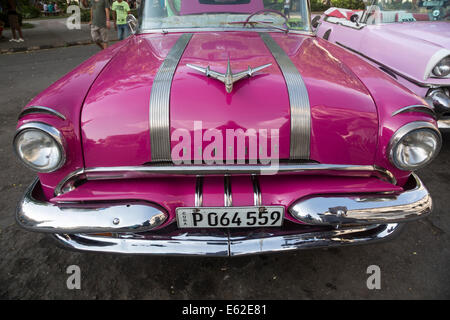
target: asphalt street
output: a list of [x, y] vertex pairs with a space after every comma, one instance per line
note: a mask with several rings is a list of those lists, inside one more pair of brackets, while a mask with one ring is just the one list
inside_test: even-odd
[[[55, 47], [65, 47], [77, 42], [82, 42], [91, 41], [90, 26], [86, 23], [82, 23], [79, 29], [68, 30], [66, 23], [67, 18], [61, 18], [57, 19], [40, 19], [26, 20], [23, 22], [34, 25], [32, 29], [22, 29], [25, 41], [18, 43], [6, 41], [0, 41], [0, 52], [4, 50], [11, 49], [17, 50], [24, 47], [31, 50], [35, 50], [40, 47], [50, 48]], [[114, 28], [110, 28], [109, 33], [109, 39], [113, 41], [117, 40], [117, 33]], [[3, 32], [3, 36], [9, 39], [12, 38], [11, 30], [8, 29]]]
[[[428, 218], [407, 224], [401, 235], [390, 242], [361, 246], [291, 252], [234, 258], [209, 258], [130, 256], [74, 252], [61, 249], [47, 236], [22, 230], [15, 223], [14, 217], [16, 204], [27, 185], [33, 180], [34, 174], [22, 166], [14, 156], [11, 145], [19, 112], [30, 99], [67, 72], [99, 50], [92, 45], [21, 53], [0, 55], [0, 265], [0, 299], [83, 299], [106, 299], [113, 298], [136, 299], [307, 299], [415, 299], [450, 298], [450, 213], [448, 208], [450, 201], [450, 134], [444, 134], [444, 143], [441, 153], [432, 165], [418, 173], [432, 194], [434, 202], [434, 212]], [[66, 285], [67, 276], [66, 270], [69, 265], [78, 265], [81, 270], [81, 290], [69, 290]], [[381, 268], [381, 290], [369, 290], [366, 285], [367, 269], [372, 264]]]

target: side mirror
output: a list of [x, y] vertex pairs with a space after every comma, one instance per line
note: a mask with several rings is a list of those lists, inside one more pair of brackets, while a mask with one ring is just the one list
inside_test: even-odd
[[138, 21], [134, 15], [130, 14], [128, 14], [127, 19], [127, 23], [130, 28], [132, 34], [135, 34], [137, 30], [138, 22]]
[[321, 18], [321, 17], [322, 16], [318, 15], [314, 17], [311, 22], [311, 26], [315, 29], [317, 29], [318, 25], [319, 27], [319, 22]]
[[359, 26], [358, 22], [359, 18], [360, 17], [356, 14], [354, 14], [350, 17], [350, 21], [354, 23], [356, 23], [357, 26]]

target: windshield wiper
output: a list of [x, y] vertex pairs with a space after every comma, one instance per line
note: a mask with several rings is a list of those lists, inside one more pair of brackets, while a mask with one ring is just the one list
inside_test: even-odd
[[245, 24], [243, 25], [250, 24], [253, 28], [255, 24], [258, 24], [274, 28], [282, 31], [288, 34], [289, 30], [290, 29], [274, 25], [270, 23], [259, 21], [234, 21], [232, 22], [227, 22], [227, 24]]

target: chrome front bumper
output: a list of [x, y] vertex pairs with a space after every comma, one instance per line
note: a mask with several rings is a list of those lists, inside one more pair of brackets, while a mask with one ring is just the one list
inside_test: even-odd
[[[259, 231], [252, 229], [237, 236], [235, 232], [224, 233], [219, 230], [208, 230], [206, 234], [202, 230], [166, 232], [166, 227], [156, 231], [166, 220], [168, 215], [164, 210], [148, 202], [108, 203], [89, 204], [85, 203], [73, 203], [55, 204], [38, 200], [34, 197], [38, 184], [37, 180], [27, 189], [17, 209], [16, 217], [19, 224], [26, 229], [39, 232], [52, 233], [64, 246], [78, 250], [138, 254], [193, 255], [238, 255], [320, 247], [367, 243], [389, 239], [398, 231], [401, 223], [424, 217], [431, 212], [432, 204], [430, 195], [418, 177], [413, 174], [409, 183], [410, 189], [399, 194], [354, 195], [334, 196], [318, 196], [298, 200], [289, 210], [293, 217], [301, 222], [295, 229], [288, 232], [267, 228]], [[110, 236], [92, 235], [111, 232]]]
[[373, 225], [349, 228], [293, 234], [278, 235], [270, 232], [256, 232], [245, 236], [219, 235], [207, 235], [183, 233], [168, 237], [157, 236], [145, 237], [138, 235], [118, 235], [114, 238], [110, 237], [83, 235], [55, 235], [56, 239], [66, 248], [83, 251], [127, 254], [154, 255], [201, 256], [237, 256], [316, 248], [374, 243], [391, 239], [400, 231], [402, 225], [396, 224], [388, 224], [386, 225]]

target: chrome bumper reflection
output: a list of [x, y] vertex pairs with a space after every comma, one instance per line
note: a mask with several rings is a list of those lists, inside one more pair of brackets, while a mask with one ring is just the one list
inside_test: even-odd
[[306, 233], [282, 235], [270, 234], [256, 234], [240, 237], [221, 235], [192, 235], [185, 233], [169, 237], [163, 237], [156, 235], [149, 239], [136, 235], [118, 235], [117, 238], [86, 235], [55, 235], [56, 239], [66, 248], [84, 251], [129, 254], [178, 255], [223, 256], [236, 256], [315, 248], [372, 243], [390, 239], [400, 231], [401, 225], [397, 224], [389, 224], [385, 225], [375, 225]]
[[447, 117], [442, 118], [437, 121], [438, 125], [438, 128], [442, 131], [450, 131], [450, 118], [449, 116], [445, 116]]
[[406, 222], [423, 217], [431, 213], [432, 207], [432, 200], [430, 194], [421, 181], [414, 173], [412, 175], [415, 185], [412, 189], [396, 195], [383, 194], [379, 195], [329, 196], [324, 196], [301, 199], [296, 202], [290, 207], [289, 212], [299, 221], [309, 225], [350, 225], [381, 224], [399, 222]]
[[433, 107], [437, 117], [438, 121], [438, 128], [442, 131], [450, 131], [450, 98], [448, 94], [449, 93], [448, 88], [437, 88], [429, 91], [425, 99], [429, 105]]
[[23, 227], [29, 230], [33, 231], [55, 233], [91, 233], [124, 232], [144, 232], [155, 228], [161, 225], [167, 218], [167, 214], [161, 209], [149, 203], [140, 201], [102, 203], [90, 204], [86, 203], [82, 204], [70, 203], [56, 205], [48, 202], [37, 200], [33, 195], [36, 190], [39, 183], [37, 178], [29, 187], [25, 193], [17, 208], [16, 215], [17, 222]]

